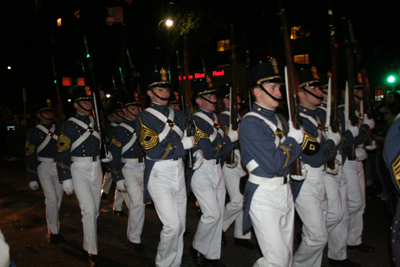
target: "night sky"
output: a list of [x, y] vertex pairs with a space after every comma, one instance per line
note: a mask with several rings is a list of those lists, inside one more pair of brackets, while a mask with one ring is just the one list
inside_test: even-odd
[[[146, 73], [152, 70], [155, 64], [160, 65], [160, 51], [155, 48], [163, 42], [164, 30], [163, 26], [157, 31], [158, 24], [168, 13], [173, 17], [181, 10], [193, 11], [204, 16], [199, 28], [189, 33], [192, 71], [200, 69], [201, 58], [206, 58], [211, 67], [216, 60], [209, 51], [215, 50], [217, 39], [229, 39], [229, 24], [234, 22], [237, 39], [243, 49], [237, 51], [243, 55], [246, 47], [255, 58], [260, 50], [274, 53], [282, 43], [278, 13], [277, 1], [206, 1], [178, 0], [172, 5], [167, 1], [133, 1], [129, 6], [125, 1], [85, 0], [77, 1], [49, 0], [25, 1], [8, 1], [3, 5], [2, 44], [0, 63], [2, 104], [6, 103], [16, 113], [22, 113], [22, 87], [27, 88], [28, 106], [49, 96], [55, 100], [55, 86], [51, 59], [54, 55], [59, 82], [63, 76], [81, 75], [75, 63], [82, 60], [86, 65], [83, 33], [88, 41], [90, 53], [93, 57], [96, 82], [106, 91], [112, 87], [111, 75], [117, 76], [116, 67], [118, 59], [121, 55], [116, 52], [121, 44], [130, 50], [132, 60], [138, 72]], [[369, 1], [352, 0], [348, 1], [334, 1], [334, 9], [338, 25], [342, 16], [352, 20], [356, 37], [359, 41], [372, 87], [385, 84], [385, 77], [390, 73], [395, 73], [399, 67], [400, 27], [399, 13], [400, 1]], [[328, 50], [327, 1], [304, 1], [285, 1], [290, 26], [303, 25], [311, 31], [313, 40], [319, 40], [323, 50]], [[124, 32], [106, 25], [107, 7], [122, 6], [124, 10]], [[58, 17], [63, 17], [63, 30], [52, 26]], [[74, 10], [80, 10], [79, 23], [74, 22], [73, 15]], [[177, 66], [175, 54], [172, 50], [170, 57], [171, 66]], [[179, 42], [176, 47], [182, 60], [183, 54], [182, 46]], [[125, 59], [125, 70], [129, 73], [129, 67]], [[55, 43], [50, 42], [55, 35]], [[7, 71], [9, 65], [13, 68]], [[238, 55], [239, 59], [245, 56]]]

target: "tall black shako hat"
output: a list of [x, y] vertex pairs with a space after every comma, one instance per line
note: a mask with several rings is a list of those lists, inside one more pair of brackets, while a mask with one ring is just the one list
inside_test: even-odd
[[139, 106], [141, 105], [138, 93], [135, 91], [133, 91], [129, 93], [124, 97], [124, 107], [127, 108], [130, 106]]
[[162, 68], [160, 71], [156, 70], [148, 75], [147, 78], [148, 87], [147, 90], [151, 90], [153, 94], [157, 97], [162, 100], [170, 100], [167, 98], [163, 98], [154, 93], [153, 89], [156, 88], [166, 88], [170, 89], [171, 85], [168, 79], [168, 73], [166, 69]]
[[46, 100], [40, 102], [40, 106], [39, 104], [37, 113], [39, 114], [46, 111], [49, 112], [50, 112], [54, 113], [54, 109], [52, 108], [52, 104], [50, 99], [48, 98], [46, 98]]
[[327, 94], [328, 92], [329, 82], [329, 78], [332, 77], [332, 73], [328, 71], [323, 73], [322, 73], [319, 75], [320, 79], [320, 84], [321, 82], [320, 88], [322, 92], [322, 93]]
[[316, 87], [320, 87], [321, 83], [319, 78], [318, 71], [316, 67], [308, 64], [303, 64], [305, 65], [299, 65], [298, 75], [299, 81], [299, 85], [300, 89], [306, 92], [314, 97], [318, 99], [323, 100], [323, 97], [320, 97], [312, 93], [304, 87], [312, 87], [312, 86]]
[[[221, 99], [226, 98], [230, 99], [231, 88], [233, 84], [231, 83], [233, 82], [227, 82], [229, 83], [222, 84], [219, 89], [218, 95], [219, 96], [217, 97]], [[238, 89], [237, 94], [240, 95], [241, 95], [241, 93]]]
[[110, 115], [114, 113], [117, 114], [120, 112], [123, 112], [122, 107], [123, 109], [123, 105], [122, 100], [116, 97], [112, 97], [114, 98], [110, 98], [109, 102], [106, 109], [108, 115]]
[[93, 101], [92, 91], [91, 91], [89, 87], [85, 86], [78, 86], [74, 88], [73, 89], [73, 96], [74, 102], [89, 101]]
[[176, 104], [181, 104], [180, 98], [178, 92], [174, 91], [172, 92], [171, 92], [169, 100], [169, 104], [178, 105]]
[[363, 80], [362, 79], [362, 75], [361, 73], [357, 73], [357, 76], [355, 81], [354, 90], [360, 91], [364, 90]]
[[207, 77], [206, 79], [200, 79], [193, 81], [192, 85], [193, 95], [193, 100], [194, 100], [199, 97], [211, 103], [212, 104], [217, 104], [217, 102], [213, 102], [203, 97], [206, 95], [218, 94], [217, 93], [217, 92], [214, 88], [211, 78]]
[[273, 96], [264, 88], [263, 84], [267, 83], [272, 84], [278, 84], [283, 85], [282, 79], [279, 73], [278, 62], [275, 58], [271, 58], [270, 60], [265, 62], [261, 61], [254, 65], [248, 68], [249, 81], [252, 88], [258, 86], [270, 97], [276, 101], [282, 101], [282, 99], [278, 99]]

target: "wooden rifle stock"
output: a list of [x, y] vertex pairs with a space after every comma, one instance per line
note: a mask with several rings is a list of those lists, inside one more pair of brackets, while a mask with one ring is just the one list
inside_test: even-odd
[[134, 87], [136, 81], [136, 90], [138, 94], [142, 111], [146, 108], [144, 98], [142, 94], [139, 79], [138, 81], [139, 76], [135, 69], [135, 67], [132, 62], [131, 59], [130, 54], [128, 49], [126, 49], [126, 51], [128, 58], [130, 66], [130, 68], [132, 72], [132, 86]]
[[[301, 123], [301, 118], [298, 111], [297, 94], [299, 90], [299, 82], [297, 72], [296, 73], [294, 58], [290, 42], [290, 29], [288, 26], [286, 16], [286, 11], [284, 7], [282, 1], [284, 0], [279, 0], [279, 7], [280, 11], [279, 14], [280, 18], [284, 44], [286, 59], [288, 81], [286, 85], [288, 88], [289, 95], [287, 96], [288, 104], [290, 112], [290, 119], [292, 120], [287, 123], [293, 123], [294, 128], [300, 129]], [[298, 158], [291, 164], [290, 175], [301, 175], [301, 165], [300, 158]]]
[[[187, 38], [186, 34], [183, 38], [184, 54], [184, 78], [183, 76], [184, 82], [183, 81], [184, 87], [184, 102], [185, 100], [184, 106], [186, 121], [186, 126], [187, 136], [192, 136], [192, 116], [191, 95], [191, 86], [189, 78], [189, 58], [187, 46]], [[193, 156], [192, 149], [189, 149], [188, 154], [187, 160], [187, 164], [188, 168], [193, 168]]]
[[[236, 46], [234, 42], [234, 26], [232, 23], [230, 26], [231, 33], [230, 31], [231, 54], [232, 76], [232, 85], [230, 95], [230, 121], [232, 130], [237, 130], [238, 128], [238, 124], [237, 119], [238, 115], [237, 104], [238, 79], [238, 66], [236, 51]], [[229, 164], [233, 164], [234, 162], [234, 150], [227, 152], [226, 163]]]

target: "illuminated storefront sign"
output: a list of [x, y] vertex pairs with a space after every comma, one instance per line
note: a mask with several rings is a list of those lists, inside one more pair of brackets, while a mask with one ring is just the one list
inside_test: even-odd
[[[196, 79], [205, 78], [205, 73], [194, 73], [194, 75], [189, 75], [189, 79]], [[224, 70], [220, 70], [222, 71], [212, 71], [212, 75], [210, 76], [215, 77], [219, 77], [224, 76]], [[179, 76], [179, 80], [186, 80], [186, 76]]]

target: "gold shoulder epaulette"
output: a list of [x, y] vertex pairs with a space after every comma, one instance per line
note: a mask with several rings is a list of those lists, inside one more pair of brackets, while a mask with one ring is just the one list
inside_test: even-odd
[[139, 139], [141, 145], [144, 149], [148, 150], [156, 146], [157, 145], [159, 141], [157, 132], [154, 130], [144, 125], [140, 117], [139, 118], [139, 119], [141, 126], [140, 134]]

